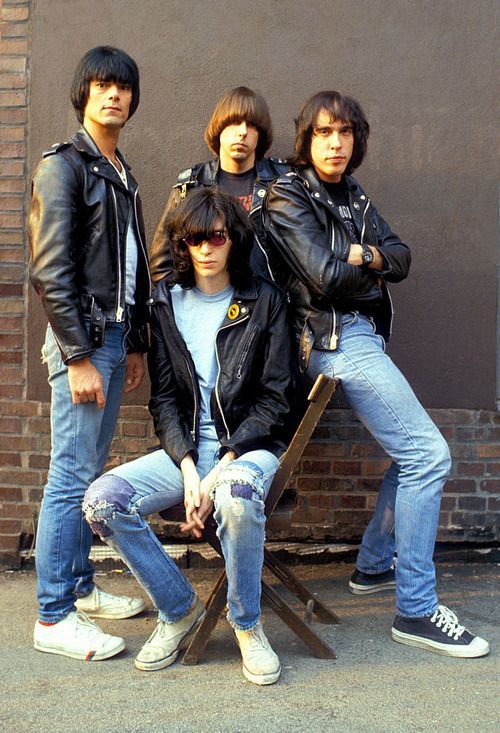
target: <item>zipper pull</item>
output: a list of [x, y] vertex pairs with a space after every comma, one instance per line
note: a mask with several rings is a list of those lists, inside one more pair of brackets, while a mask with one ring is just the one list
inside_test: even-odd
[[123, 320], [124, 309], [120, 306], [118, 306], [116, 310], [116, 322], [122, 322]]

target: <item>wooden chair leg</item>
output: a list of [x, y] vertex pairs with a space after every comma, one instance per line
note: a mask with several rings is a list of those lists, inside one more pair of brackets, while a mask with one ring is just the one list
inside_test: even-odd
[[328, 624], [336, 624], [340, 623], [340, 618], [323, 604], [319, 599], [314, 596], [286, 565], [279, 560], [269, 550], [265, 548], [264, 553], [264, 563], [279, 580], [284, 585], [302, 601], [316, 616], [321, 623]]
[[268, 584], [262, 581], [262, 595], [266, 602], [272, 609], [295, 633], [298, 637], [308, 645], [316, 657], [323, 659], [337, 659], [336, 655], [332, 648], [321, 639], [288, 605]]
[[227, 597], [227, 581], [225, 569], [219, 577], [217, 582], [212, 591], [206, 606], [206, 615], [196, 632], [185, 652], [182, 658], [181, 663], [185, 665], [194, 665], [198, 664], [210, 637], [218, 621], [219, 617], [225, 606]]

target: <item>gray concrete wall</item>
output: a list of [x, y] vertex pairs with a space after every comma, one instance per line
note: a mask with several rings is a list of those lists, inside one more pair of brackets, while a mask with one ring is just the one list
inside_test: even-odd
[[[291, 150], [294, 132], [293, 119], [302, 100], [315, 90], [335, 88], [361, 100], [372, 127], [368, 156], [357, 176], [391, 225], [412, 248], [414, 261], [409, 281], [392, 288], [397, 314], [390, 352], [428, 407], [495, 408], [497, 261], [497, 173], [494, 75], [497, 61], [494, 0], [417, 0], [318, 0], [313, 4], [295, 0], [144, 0], [38, 0], [33, 11], [30, 157], [33, 168], [43, 149], [71, 134], [77, 124], [67, 98], [73, 71], [81, 55], [92, 46], [107, 43], [125, 48], [138, 62], [142, 76], [142, 100], [137, 114], [125, 129], [121, 145], [141, 184], [148, 233], [151, 237], [178, 169], [207, 158], [202, 134], [216, 100], [227, 88], [244, 83], [262, 92], [270, 104], [275, 126], [274, 154], [285, 155]], [[31, 297], [29, 349], [29, 397], [45, 399], [48, 394], [38, 356], [45, 321], [39, 306]]]

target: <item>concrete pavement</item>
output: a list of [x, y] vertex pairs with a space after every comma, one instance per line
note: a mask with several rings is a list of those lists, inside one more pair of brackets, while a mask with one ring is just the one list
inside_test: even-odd
[[[140, 733], [406, 733], [435, 731], [439, 733], [498, 732], [500, 728], [500, 626], [500, 564], [439, 564], [440, 601], [454, 609], [464, 624], [490, 641], [490, 656], [475, 660], [455, 660], [397, 644], [389, 639], [394, 600], [391, 592], [364, 598], [350, 595], [346, 589], [352, 564], [334, 564], [298, 567], [296, 573], [342, 617], [341, 626], [314, 625], [334, 647], [339, 658], [334, 661], [318, 660], [269, 609], [264, 611], [265, 630], [282, 661], [283, 673], [278, 685], [257, 688], [242, 678], [240, 656], [228, 624], [221, 619], [200, 666], [187, 668], [178, 663], [160, 672], [146, 673], [134, 669], [133, 659], [156, 623], [149, 600], [147, 612], [135, 619], [100, 622], [105, 631], [126, 637], [127, 650], [109, 661], [86, 663], [32, 650], [32, 626], [36, 615], [35, 572], [0, 573], [0, 728], [7, 733]], [[118, 593], [143, 594], [129, 573], [113, 572], [97, 578], [104, 589]], [[206, 597], [218, 570], [195, 569], [187, 572], [202, 598]]]

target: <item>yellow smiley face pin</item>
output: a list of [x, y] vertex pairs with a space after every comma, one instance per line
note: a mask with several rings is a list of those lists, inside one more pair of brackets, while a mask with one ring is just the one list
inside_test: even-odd
[[229, 307], [228, 312], [228, 318], [231, 320], [235, 320], [238, 316], [240, 313], [240, 309], [238, 305], [234, 303]]

